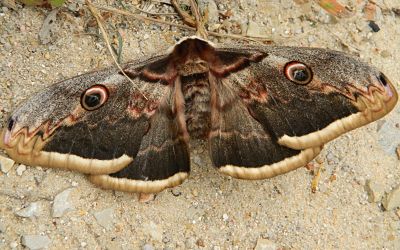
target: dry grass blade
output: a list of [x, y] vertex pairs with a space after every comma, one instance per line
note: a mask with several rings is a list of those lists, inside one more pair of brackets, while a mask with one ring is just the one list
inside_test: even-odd
[[180, 8], [180, 3], [179, 5], [178, 0], [171, 0], [171, 3], [176, 11], [182, 19], [184, 23], [190, 26], [191, 27], [196, 27], [196, 21], [185, 11]]
[[190, 0], [191, 8], [196, 21], [197, 35], [203, 38], [207, 39], [208, 34], [205, 28], [204, 22], [200, 13], [200, 11], [197, 4], [195, 0]]
[[317, 0], [317, 3], [326, 11], [332, 15], [337, 17], [342, 18], [350, 17], [352, 13], [346, 9], [346, 7], [339, 3], [335, 0]]
[[[131, 13], [127, 11], [116, 9], [111, 7], [101, 6], [94, 4], [91, 5], [99, 9], [115, 13], [121, 15], [127, 16], [145, 22], [151, 22], [158, 23], [175, 27], [185, 30], [196, 31], [196, 28], [190, 27], [186, 25], [183, 25], [169, 22], [153, 18], [143, 16]], [[212, 36], [219, 37], [229, 38], [239, 40], [243, 40], [256, 42], [263, 43], [269, 43], [273, 42], [270, 39], [266, 38], [261, 38], [249, 37], [240, 35], [228, 34], [221, 34], [216, 32], [212, 32], [208, 31], [207, 34]]]
[[317, 192], [318, 188], [319, 181], [321, 176], [321, 171], [324, 169], [323, 164], [320, 164], [320, 165], [317, 169], [312, 180], [311, 185], [311, 189], [312, 193], [313, 193]]
[[[92, 4], [90, 0], [85, 0], [85, 2], [92, 14], [95, 18], [103, 37], [106, 43], [108, 49], [116, 65], [122, 74], [135, 86], [135, 83], [131, 80], [129, 76], [126, 75], [126, 74], [118, 62], [118, 60], [115, 56], [113, 49], [110, 43], [110, 40], [106, 32], [102, 23], [102, 19], [98, 12], [96, 7]], [[146, 100], [148, 100], [146, 96], [142, 93], [139, 91]]]

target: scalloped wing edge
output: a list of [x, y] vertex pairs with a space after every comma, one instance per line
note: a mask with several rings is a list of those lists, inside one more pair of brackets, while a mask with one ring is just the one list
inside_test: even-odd
[[124, 178], [118, 178], [112, 177], [108, 175], [92, 175], [88, 176], [89, 181], [98, 186], [104, 189], [108, 189], [127, 192], [150, 193], [157, 193], [167, 188], [171, 188], [181, 184], [184, 180], [188, 178], [189, 173], [185, 172], [179, 172], [166, 179], [160, 180], [149, 181], [139, 180], [135, 180]]
[[[33, 166], [36, 165], [44, 167], [58, 168], [60, 169], [75, 170], [82, 173], [91, 174], [107, 174], [116, 172], [122, 169], [128, 165], [133, 161], [133, 158], [125, 154], [117, 158], [110, 160], [102, 160], [85, 158], [71, 154], [65, 154], [54, 152], [38, 151], [38, 150], [44, 142], [38, 135], [35, 140], [33, 137], [28, 143], [25, 143], [24, 134], [20, 134], [12, 147], [8, 147], [2, 143], [2, 139], [0, 141], [0, 148], [4, 148], [8, 155], [17, 162], [20, 163]], [[3, 128], [0, 133], [0, 138], [3, 138], [5, 133]]]
[[279, 144], [290, 148], [299, 150], [322, 145], [332, 140], [345, 133], [365, 125], [381, 118], [387, 114], [395, 107], [398, 98], [397, 93], [392, 84], [388, 84], [393, 95], [385, 101], [384, 95], [378, 91], [374, 91], [371, 96], [372, 100], [360, 95], [353, 104], [361, 111], [333, 122], [323, 129], [306, 135], [297, 137], [285, 135], [278, 139]]
[[316, 157], [321, 151], [323, 146], [318, 147], [310, 148], [301, 151], [299, 154], [286, 158], [281, 161], [272, 164], [259, 167], [255, 168], [249, 168], [238, 166], [230, 165], [226, 165], [219, 168], [219, 172], [231, 176], [235, 178], [251, 180], [258, 180], [270, 178], [279, 175], [289, 172], [305, 165]]

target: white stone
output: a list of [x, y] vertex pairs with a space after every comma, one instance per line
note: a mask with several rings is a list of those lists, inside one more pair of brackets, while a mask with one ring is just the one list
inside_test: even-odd
[[18, 247], [18, 243], [14, 241], [9, 244], [9, 245], [11, 249], [14, 249]]
[[152, 221], [148, 222], [149, 223], [144, 224], [144, 229], [145, 233], [149, 235], [153, 240], [161, 242], [162, 240], [163, 235], [163, 231], [161, 227]]
[[47, 236], [39, 235], [23, 235], [21, 241], [23, 245], [32, 250], [47, 248], [51, 241]]
[[368, 201], [371, 202], [380, 202], [384, 194], [384, 189], [383, 185], [380, 184], [373, 180], [368, 180], [366, 183], [365, 190], [367, 191], [368, 197]]
[[94, 213], [94, 216], [99, 225], [108, 230], [112, 229], [114, 222], [114, 212], [113, 208], [108, 208], [101, 211]]
[[251, 21], [248, 22], [247, 33], [246, 31], [247, 36], [254, 37], [265, 37], [265, 35], [263, 31], [262, 32], [262, 28], [258, 23]]
[[19, 176], [22, 176], [23, 172], [26, 171], [26, 166], [22, 164], [18, 166], [16, 170], [16, 174]]
[[23, 208], [20, 210], [15, 212], [16, 215], [21, 217], [28, 218], [35, 216], [38, 216], [39, 212], [39, 204], [37, 202], [33, 202], [28, 205], [28, 206]]
[[258, 250], [274, 250], [278, 249], [276, 244], [273, 242], [267, 239], [263, 239], [261, 238], [257, 240], [257, 242], [256, 247], [253, 249]]
[[15, 163], [15, 161], [11, 159], [0, 155], [0, 167], [2, 172], [4, 173], [8, 173], [12, 168]]
[[388, 193], [387, 194], [383, 200], [382, 204], [386, 210], [392, 210], [395, 208], [400, 207], [400, 185], [399, 185]]
[[73, 208], [72, 204], [70, 203], [68, 199], [71, 191], [73, 190], [73, 188], [69, 188], [67, 189], [56, 195], [56, 196], [53, 203], [52, 211], [52, 215], [54, 218], [58, 218], [63, 216], [65, 212], [72, 210]]

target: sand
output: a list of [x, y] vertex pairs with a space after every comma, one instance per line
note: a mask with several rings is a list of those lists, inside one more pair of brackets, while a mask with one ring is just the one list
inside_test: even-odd
[[[312, 173], [304, 168], [271, 179], [259, 181], [243, 181], [221, 175], [213, 168], [204, 143], [194, 143], [192, 150], [192, 171], [189, 179], [177, 188], [159, 193], [154, 201], [139, 204], [136, 194], [102, 190], [91, 184], [84, 175], [74, 172], [27, 166], [26, 170], [17, 164], [6, 174], [0, 174], [0, 248], [23, 248], [22, 244], [33, 244], [29, 235], [42, 236], [41, 241], [33, 237], [34, 243], [41, 243], [49, 249], [232, 249], [252, 249], [264, 239], [268, 239], [270, 244], [280, 249], [400, 249], [400, 219], [398, 210], [384, 211], [380, 202], [370, 203], [365, 188], [367, 180], [374, 180], [387, 192], [400, 183], [400, 162], [393, 149], [400, 144], [398, 123], [400, 118], [399, 104], [393, 112], [384, 119], [346, 134], [326, 145], [319, 159], [323, 166], [317, 192], [311, 192]], [[99, 37], [95, 26], [87, 28], [87, 22], [93, 19], [88, 12], [78, 17], [66, 9], [59, 13], [51, 43], [42, 45], [38, 39], [39, 31], [48, 10], [20, 6], [16, 11], [4, 8], [0, 12], [0, 124], [4, 124], [10, 112], [20, 103], [34, 93], [59, 80], [113, 64], [105, 45]], [[217, 1], [219, 10], [224, 13], [230, 9], [233, 15], [225, 23], [230, 31], [241, 29], [245, 32], [249, 19], [251, 28], [282, 45], [323, 47], [351, 53], [380, 68], [399, 90], [400, 74], [400, 17], [389, 10], [400, 7], [396, 0], [377, 1], [379, 7], [376, 22], [382, 30], [373, 32], [363, 17], [362, 8], [365, 1], [358, 5], [353, 4], [355, 15], [349, 18], [332, 18], [316, 5], [298, 5], [289, 0], [275, 1], [253, 1]], [[141, 22], [113, 15], [106, 21], [110, 30], [119, 30], [123, 39], [123, 61], [128, 61], [171, 46], [176, 40], [192, 33], [165, 26]], [[70, 190], [62, 205], [68, 200], [69, 208], [59, 217], [54, 217], [52, 212], [55, 196], [65, 190]], [[172, 8], [154, 1], [137, 6], [152, 12], [173, 12]], [[25, 208], [33, 205], [37, 208], [25, 218], [18, 215]], [[211, 38], [214, 43], [232, 43], [233, 39]], [[176, 16], [160, 16], [165, 19], [179, 22]], [[103, 5], [111, 5], [110, 1], [98, 1]]]

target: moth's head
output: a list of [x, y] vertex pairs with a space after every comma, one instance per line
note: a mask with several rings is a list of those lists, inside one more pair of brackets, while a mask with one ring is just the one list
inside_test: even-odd
[[[65, 161], [76, 161], [75, 165], [85, 165], [85, 159], [90, 159], [92, 153], [102, 147], [101, 143], [102, 139], [105, 144], [110, 143], [108, 133], [101, 134], [101, 129], [110, 129], [115, 124], [120, 122], [126, 115], [131, 93], [131, 86], [124, 76], [117, 74], [111, 74], [107, 71], [101, 71], [80, 76], [57, 83], [34, 95], [15, 110], [10, 116], [0, 133], [0, 148], [4, 148], [10, 156], [18, 161], [26, 164], [43, 166], [54, 165], [65, 168]], [[104, 156], [102, 160], [113, 160], [113, 156]], [[82, 158], [80, 162], [75, 156]]]

